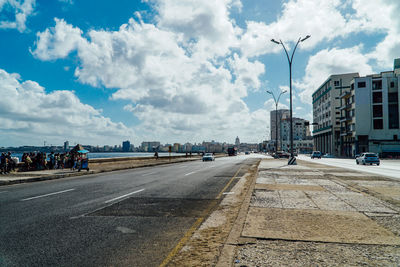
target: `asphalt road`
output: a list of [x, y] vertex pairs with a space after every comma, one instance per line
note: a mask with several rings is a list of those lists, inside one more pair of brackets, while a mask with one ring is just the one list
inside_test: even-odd
[[298, 155], [298, 159], [314, 162], [336, 167], [345, 168], [351, 170], [359, 171], [377, 175], [381, 175], [397, 179], [400, 179], [400, 160], [395, 160], [381, 159], [380, 166], [374, 165], [357, 165], [355, 159], [330, 158], [312, 159], [307, 155]]
[[217, 158], [215, 162], [205, 162], [197, 161], [143, 168], [71, 178], [10, 186], [0, 188], [0, 266], [158, 266], [195, 222], [198, 217], [205, 216], [204, 212], [220, 201], [221, 192], [238, 170], [239, 177], [254, 159], [248, 156]]

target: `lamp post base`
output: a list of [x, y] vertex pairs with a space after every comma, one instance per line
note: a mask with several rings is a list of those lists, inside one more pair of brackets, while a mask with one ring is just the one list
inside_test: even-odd
[[289, 157], [288, 165], [297, 165], [296, 158], [297, 157], [291, 157], [290, 159]]

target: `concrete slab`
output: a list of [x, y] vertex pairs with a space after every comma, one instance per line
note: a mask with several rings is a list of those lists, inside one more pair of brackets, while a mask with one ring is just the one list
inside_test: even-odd
[[339, 211], [357, 211], [356, 209], [340, 199], [334, 195], [330, 193], [318, 191], [308, 191], [304, 193], [306, 193], [318, 207], [318, 208], [322, 210]]
[[255, 187], [255, 189], [274, 190], [292, 190], [311, 191], [325, 191], [325, 189], [320, 186], [313, 185], [309, 185], [289, 184], [256, 184]]
[[398, 200], [400, 201], [400, 187], [366, 187], [370, 190], [374, 191], [383, 195], [387, 197], [389, 197], [393, 199]]
[[276, 183], [274, 178], [272, 177], [259, 177], [258, 179], [257, 177], [256, 183], [259, 184], [274, 184]]
[[282, 205], [284, 209], [318, 209], [318, 208], [312, 200], [302, 191], [297, 190], [293, 190], [291, 191], [279, 191], [279, 194], [281, 199]]
[[343, 243], [362, 244], [371, 244], [400, 245], [400, 238], [376, 223], [363, 214], [356, 212], [309, 210], [295, 210], [266, 208], [250, 207], [242, 233], [242, 236], [249, 237], [271, 239], [278, 239], [302, 241], [313, 241]]
[[268, 159], [264, 159], [260, 162], [259, 167], [259, 169], [262, 170], [262, 169], [277, 168], [285, 166], [287, 166], [287, 161], [282, 160]]
[[250, 203], [250, 206], [260, 207], [273, 208], [281, 208], [283, 207], [281, 201], [278, 191], [254, 190]]
[[388, 213], [397, 213], [395, 210], [388, 207], [390, 204], [373, 197], [364, 195], [360, 193], [352, 192], [342, 192], [340, 193], [335, 193], [335, 195], [343, 201], [357, 209], [358, 211], [363, 212]]

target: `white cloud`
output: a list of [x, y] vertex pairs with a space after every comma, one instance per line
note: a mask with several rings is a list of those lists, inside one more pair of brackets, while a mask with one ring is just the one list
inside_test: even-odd
[[295, 81], [294, 86], [302, 92], [299, 95], [302, 102], [311, 104], [312, 98], [312, 94], [330, 75], [357, 72], [361, 75], [365, 75], [374, 73], [371, 67], [368, 63], [368, 57], [362, 54], [360, 45], [350, 48], [340, 49], [336, 48], [330, 49], [325, 49], [310, 57], [306, 69], [306, 73], [301, 81]]
[[0, 142], [9, 143], [11, 135], [15, 142], [21, 145], [40, 144], [45, 140], [59, 144], [66, 140], [73, 140], [88, 144], [106, 144], [110, 142], [121, 142], [121, 138], [133, 136], [133, 132], [121, 123], [116, 123], [101, 115], [99, 111], [88, 105], [81, 103], [74, 93], [70, 91], [60, 90], [47, 93], [44, 88], [34, 81], [27, 80], [22, 82], [18, 74], [12, 74], [8, 73], [4, 70], [0, 69], [0, 93], [2, 96], [0, 99], [0, 136], [8, 140], [0, 140]]
[[0, 12], [10, 11], [8, 13], [12, 13], [11, 17], [4, 20], [0, 20], [0, 29], [16, 29], [20, 32], [24, 32], [26, 29], [26, 22], [28, 17], [33, 13], [36, 0], [0, 0]]
[[[240, 1], [223, 0], [219, 1], [173, 0], [148, 0], [157, 13], [153, 24], [143, 22], [139, 13], [116, 31], [94, 30], [84, 33], [78, 28], [60, 19], [55, 19], [55, 26], [37, 34], [37, 41], [32, 51], [33, 55], [42, 60], [57, 60], [76, 52], [78, 65], [75, 70], [75, 75], [80, 82], [96, 87], [116, 89], [111, 99], [130, 100], [123, 110], [132, 112], [142, 122], [137, 128], [146, 137], [157, 139], [169, 138], [175, 142], [178, 135], [182, 141], [219, 138], [233, 140], [236, 135], [255, 136], [265, 131], [261, 128], [247, 130], [253, 125], [267, 125], [269, 112], [259, 110], [251, 112], [243, 100], [251, 90], [258, 90], [261, 86], [260, 77], [265, 71], [264, 65], [254, 58], [264, 54], [282, 52], [282, 48], [271, 42], [270, 38], [283, 39], [290, 47], [300, 37], [309, 34], [313, 37], [301, 44], [300, 49], [312, 49], [325, 42], [328, 46], [309, 58], [305, 76], [294, 82], [293, 100], [311, 103], [311, 94], [330, 74], [357, 72], [368, 74], [373, 72], [369, 60], [376, 59], [380, 65], [388, 65], [389, 58], [394, 56], [398, 43], [397, 28], [387, 26], [396, 20], [393, 6], [396, 0], [380, 0], [376, 4], [360, 0], [336, 0], [330, 1], [290, 0], [283, 4], [283, 11], [274, 23], [247, 21], [247, 29], [241, 29], [230, 16], [231, 8], [242, 8]], [[368, 34], [377, 33], [387, 33], [385, 40], [368, 55], [363, 55], [361, 45], [348, 48], [332, 48], [330, 42], [339, 39], [344, 39], [360, 31]], [[380, 19], [370, 10], [378, 10], [385, 17]], [[281, 102], [288, 101], [289, 91]], [[265, 108], [271, 105], [267, 100]]]
[[52, 28], [48, 29], [43, 32], [37, 34], [38, 41], [35, 43], [36, 47], [32, 54], [38, 58], [42, 60], [52, 60], [60, 58], [65, 58], [71, 51], [76, 49], [80, 46], [86, 45], [85, 40], [81, 37], [82, 32], [80, 29], [72, 27], [71, 25], [67, 24], [64, 20], [55, 18], [56, 26]]
[[[117, 31], [92, 30], [84, 36], [81, 30], [59, 19], [55, 20], [56, 26], [37, 34], [38, 39], [32, 53], [41, 60], [53, 60], [66, 57], [69, 53], [76, 51], [80, 63], [74, 73], [82, 83], [109, 88], [117, 88], [111, 99], [123, 99], [133, 102], [123, 108], [127, 111], [131, 111], [142, 122], [135, 129], [142, 134], [144, 139], [161, 137], [175, 142], [178, 135], [181, 141], [191, 140], [197, 141], [220, 138], [224, 140], [234, 140], [236, 134], [245, 138], [259, 138], [264, 130], [260, 126], [260, 120], [263, 120], [262, 127], [266, 127], [268, 121], [261, 111], [250, 112], [242, 98], [247, 96], [249, 90], [257, 90], [261, 83], [258, 77], [265, 72], [263, 63], [237, 55], [231, 47], [236, 37], [236, 27], [227, 14], [232, 1], [216, 1], [212, 9], [208, 2], [172, 1], [157, 2], [157, 8], [160, 14], [157, 25], [149, 24], [132, 18]], [[191, 16], [176, 17], [172, 6], [183, 12], [193, 12]], [[192, 5], [197, 6], [192, 11], [187, 8]], [[251, 129], [251, 125], [258, 125], [257, 130]], [[184, 28], [179, 25], [184, 22], [188, 23]], [[202, 24], [207, 22], [207, 28]]]

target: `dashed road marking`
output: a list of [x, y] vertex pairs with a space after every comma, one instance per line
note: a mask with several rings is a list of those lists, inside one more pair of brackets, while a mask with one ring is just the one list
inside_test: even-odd
[[106, 201], [103, 203], [108, 203], [113, 201], [118, 200], [120, 199], [131, 195], [134, 194], [144, 191], [146, 189], [141, 189], [136, 191], [120, 196]]
[[33, 200], [34, 199], [50, 196], [58, 194], [60, 194], [75, 190], [76, 189], [68, 189], [66, 190], [60, 191], [47, 194], [43, 195], [41, 195], [33, 197], [22, 199], [21, 201]]

